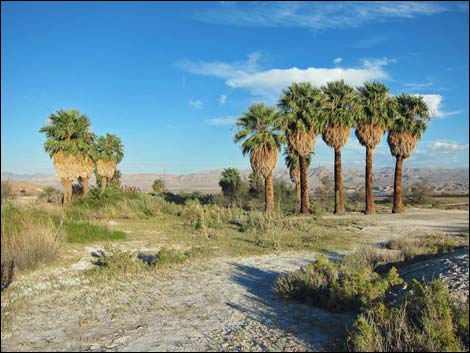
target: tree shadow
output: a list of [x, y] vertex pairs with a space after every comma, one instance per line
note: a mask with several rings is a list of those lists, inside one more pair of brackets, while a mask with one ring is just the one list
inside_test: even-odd
[[322, 350], [326, 348], [332, 348], [335, 340], [344, 337], [346, 330], [346, 326], [351, 327], [355, 317], [352, 313], [332, 313], [310, 305], [280, 299], [273, 291], [274, 282], [281, 272], [265, 270], [250, 266], [238, 264], [233, 264], [237, 269], [237, 273], [231, 277], [232, 281], [247, 289], [247, 297], [252, 305], [247, 306], [233, 303], [226, 303], [231, 307], [244, 313], [251, 319], [263, 324], [273, 330], [280, 330], [293, 336], [302, 341], [309, 350]]

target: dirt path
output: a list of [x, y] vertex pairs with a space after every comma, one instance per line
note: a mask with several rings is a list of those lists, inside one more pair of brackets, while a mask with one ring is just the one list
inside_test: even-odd
[[442, 233], [452, 235], [462, 232], [468, 232], [469, 228], [469, 210], [446, 210], [430, 209], [412, 208], [407, 210], [405, 214], [390, 214], [392, 213], [370, 215], [356, 214], [349, 214], [342, 216], [328, 215], [323, 218], [350, 219], [354, 219], [371, 222], [372, 223], [361, 230], [366, 234], [370, 234], [372, 242], [381, 242], [400, 237], [434, 233]]
[[[161, 276], [153, 274], [119, 287], [108, 292], [105, 287], [75, 286], [64, 288], [64, 283], [56, 289], [50, 289], [42, 295], [36, 292], [29, 300], [28, 310], [15, 319], [15, 329], [2, 338], [2, 350], [67, 350], [102, 351], [110, 350], [129, 351], [209, 351], [228, 350], [260, 351], [273, 350], [294, 351], [319, 350], [324, 343], [339, 333], [345, 322], [351, 322], [352, 317], [344, 314], [331, 314], [306, 305], [282, 302], [271, 292], [272, 284], [279, 273], [294, 270], [313, 261], [312, 254], [295, 253], [234, 259], [217, 259], [205, 264], [197, 264], [184, 271], [170, 271]], [[54, 279], [65, 278], [64, 273], [56, 273]]]
[[[35, 272], [20, 279], [2, 295], [2, 306], [14, 302], [17, 308], [7, 331], [2, 320], [2, 351], [71, 351], [242, 351], [293, 351], [320, 350], [327, 341], [337, 336], [343, 329], [345, 323], [351, 323], [353, 319], [350, 315], [329, 313], [306, 305], [282, 302], [271, 291], [274, 280], [280, 273], [294, 270], [313, 261], [315, 256], [310, 253], [284, 253], [271, 255], [228, 259], [216, 259], [203, 263], [185, 264], [182, 268], [159, 272], [150, 272], [138, 277], [125, 277], [92, 285], [80, 271], [69, 268]], [[468, 231], [468, 211], [412, 210], [404, 215], [370, 215], [371, 224], [357, 231], [370, 233], [372, 243], [394, 237], [432, 231], [450, 233]], [[342, 217], [352, 219], [364, 216], [349, 215]], [[468, 260], [467, 256], [467, 284], [468, 280]]]

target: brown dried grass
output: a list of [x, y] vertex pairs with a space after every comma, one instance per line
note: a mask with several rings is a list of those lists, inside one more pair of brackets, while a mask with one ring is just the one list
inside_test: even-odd
[[327, 145], [335, 149], [338, 149], [342, 147], [346, 144], [348, 139], [350, 135], [351, 128], [341, 124], [335, 125], [331, 124], [326, 127], [325, 128], [322, 134], [322, 138]]
[[116, 165], [116, 164], [113, 160], [107, 161], [99, 160], [96, 162], [97, 172], [101, 177], [107, 177], [105, 178], [110, 179], [113, 177]]
[[60, 151], [53, 155], [53, 161], [57, 176], [63, 181], [72, 181], [77, 179], [82, 169], [82, 166], [79, 158], [71, 154], [66, 156], [63, 152], [64, 151]]
[[385, 130], [379, 124], [369, 123], [363, 123], [356, 125], [355, 132], [356, 136], [361, 144], [362, 145], [373, 149], [380, 144], [383, 134], [384, 136]]
[[403, 132], [398, 132], [390, 131], [388, 135], [388, 139], [387, 139], [391, 153], [392, 155], [396, 157], [400, 156], [404, 158], [409, 158], [415, 148], [418, 141], [418, 137], [407, 131]]
[[293, 131], [287, 131], [287, 139], [289, 144], [292, 148], [295, 151], [301, 156], [305, 156], [312, 152], [315, 146], [316, 138], [316, 133], [312, 127], [307, 133], [301, 129], [297, 129]]
[[271, 147], [268, 145], [264, 145], [259, 148], [252, 151], [250, 155], [250, 162], [253, 169], [255, 173], [264, 177], [265, 178], [271, 174], [276, 165], [278, 161], [278, 153], [276, 149]]

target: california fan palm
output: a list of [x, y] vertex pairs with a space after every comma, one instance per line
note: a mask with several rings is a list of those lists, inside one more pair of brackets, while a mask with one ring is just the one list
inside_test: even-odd
[[351, 132], [351, 128], [355, 123], [355, 118], [359, 111], [358, 96], [352, 87], [348, 85], [342, 80], [328, 83], [322, 87], [323, 96], [322, 103], [322, 110], [324, 118], [324, 128], [322, 133], [322, 137], [325, 143], [334, 149], [335, 153], [334, 178], [335, 182], [335, 205], [334, 214], [344, 214], [345, 211], [344, 206], [342, 175], [341, 154], [341, 149], [347, 142]]
[[242, 116], [238, 118], [235, 124], [239, 129], [234, 138], [235, 143], [243, 141], [241, 146], [243, 155], [250, 154], [250, 162], [254, 172], [265, 178], [265, 212], [268, 214], [274, 210], [274, 203], [273, 180], [272, 173], [278, 161], [278, 152], [280, 149], [283, 141], [283, 137], [273, 126], [276, 111], [274, 107], [268, 107], [262, 104], [253, 104]]
[[362, 109], [362, 114], [357, 115], [355, 133], [361, 145], [366, 146], [365, 193], [365, 214], [371, 214], [375, 213], [375, 209], [373, 191], [373, 150], [380, 144], [382, 137], [389, 126], [394, 116], [396, 102], [390, 94], [388, 88], [380, 82], [365, 82], [364, 86], [358, 87]]
[[107, 181], [112, 179], [117, 164], [122, 160], [123, 156], [123, 146], [119, 137], [115, 135], [107, 133], [106, 136], [101, 136], [96, 139], [95, 153], [96, 169], [97, 173], [101, 179], [101, 188], [103, 192], [106, 189]]
[[391, 154], [396, 157], [396, 162], [394, 182], [394, 195], [392, 213], [400, 213], [404, 212], [402, 200], [402, 176], [403, 160], [410, 157], [418, 142], [426, 128], [426, 123], [430, 118], [429, 108], [424, 101], [422, 96], [415, 96], [407, 94], [401, 94], [396, 97], [397, 115], [390, 126], [387, 140], [390, 148]]
[[321, 115], [320, 112], [321, 92], [318, 88], [314, 88], [309, 82], [303, 82], [301, 83], [294, 83], [288, 88], [283, 90], [278, 105], [281, 111], [276, 122], [276, 126], [284, 131], [286, 136], [289, 147], [298, 154], [300, 167], [301, 205], [300, 212], [305, 214], [309, 212], [308, 175], [307, 176], [308, 169], [307, 158], [313, 151], [315, 144], [315, 136], [322, 131]]
[[[300, 166], [299, 155], [292, 149], [286, 147], [284, 151], [285, 161], [286, 165], [289, 170], [290, 179], [295, 185], [296, 196], [296, 200], [300, 202], [301, 198], [300, 175]], [[307, 166], [310, 166], [312, 154], [307, 155]]]
[[89, 140], [91, 126], [88, 117], [80, 114], [79, 110], [59, 110], [54, 114], [53, 112], [49, 117], [48, 124], [42, 127], [39, 131], [45, 133], [47, 137], [44, 148], [53, 160], [56, 173], [63, 184], [64, 188], [64, 204], [68, 204], [72, 198], [72, 182], [78, 178], [83, 169], [82, 162], [84, 158], [89, 158], [90, 149]]

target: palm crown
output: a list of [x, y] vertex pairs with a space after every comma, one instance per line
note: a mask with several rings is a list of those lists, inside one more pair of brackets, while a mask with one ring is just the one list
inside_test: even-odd
[[401, 94], [395, 97], [396, 103], [397, 115], [389, 129], [395, 132], [408, 132], [419, 139], [422, 133], [426, 130], [426, 121], [429, 121], [430, 117], [430, 111], [422, 96], [415, 96], [407, 94]]
[[324, 119], [324, 123], [333, 126], [342, 125], [340, 126], [350, 127], [354, 125], [356, 117], [360, 111], [359, 107], [360, 107], [358, 96], [353, 87], [346, 84], [343, 79], [339, 81], [329, 82], [321, 88], [323, 95], [321, 107], [322, 114]]
[[115, 135], [107, 133], [106, 136], [101, 136], [97, 138], [96, 143], [94, 156], [96, 160], [109, 161], [113, 161], [117, 164], [122, 160], [123, 156], [123, 146], [119, 137]]
[[254, 104], [239, 118], [235, 124], [239, 129], [234, 138], [234, 142], [237, 143], [243, 140], [242, 147], [242, 151], [243, 155], [250, 153], [254, 150], [261, 148], [267, 148], [276, 150], [280, 149], [283, 142], [283, 136], [273, 125], [277, 115], [275, 107], [268, 107], [263, 103], [257, 103], [259, 104]]
[[79, 110], [58, 110], [56, 114], [52, 113], [49, 117], [49, 121], [47, 125], [43, 126], [38, 132], [46, 133], [47, 139], [43, 146], [45, 150], [51, 157], [58, 152], [62, 150], [65, 155], [72, 154], [76, 156], [88, 156], [90, 155], [95, 135], [91, 131], [90, 121], [86, 115], [80, 115]]
[[279, 101], [278, 106], [281, 110], [282, 114], [279, 114], [276, 124], [277, 127], [284, 130], [293, 130], [300, 129], [305, 132], [309, 131], [313, 128], [316, 133], [321, 133], [323, 126], [321, 116], [321, 103], [322, 95], [321, 90], [313, 86], [308, 82], [301, 82], [299, 83], [292, 83], [292, 85], [286, 89], [283, 89]]
[[357, 88], [360, 95], [360, 100], [362, 107], [362, 114], [358, 114], [357, 117], [358, 123], [377, 124], [381, 129], [386, 130], [389, 126], [395, 114], [396, 108], [396, 101], [389, 93], [389, 89], [383, 84], [375, 81], [373, 82], [365, 82], [363, 86]]

